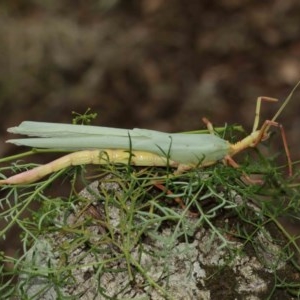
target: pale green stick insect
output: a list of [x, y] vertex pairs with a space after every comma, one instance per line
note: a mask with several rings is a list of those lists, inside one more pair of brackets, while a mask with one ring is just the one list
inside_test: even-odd
[[299, 82], [272, 119], [264, 122], [260, 129], [258, 129], [261, 100], [276, 102], [277, 98], [259, 97], [257, 101], [255, 120], [252, 133], [237, 143], [233, 144], [213, 134], [213, 128], [207, 119], [203, 119], [211, 133], [205, 134], [166, 133], [152, 130], [140, 129], [134, 129], [130, 130], [114, 128], [91, 126], [26, 121], [15, 127], [9, 128], [8, 132], [30, 136], [35, 136], [35, 138], [15, 139], [10, 140], [6, 142], [37, 148], [61, 149], [71, 151], [77, 151], [64, 156], [46, 164], [21, 173], [0, 181], [0, 185], [9, 184], [24, 184], [34, 182], [53, 172], [57, 171], [72, 165], [117, 163], [130, 164], [137, 166], [168, 166], [177, 169], [177, 174], [193, 168], [209, 166], [223, 160], [234, 166], [238, 165], [231, 159], [234, 155], [249, 147], [254, 147], [260, 142], [268, 138], [270, 126], [277, 126], [281, 128], [282, 135], [289, 168], [289, 174], [292, 175], [292, 165], [283, 128], [275, 121], [289, 101]]

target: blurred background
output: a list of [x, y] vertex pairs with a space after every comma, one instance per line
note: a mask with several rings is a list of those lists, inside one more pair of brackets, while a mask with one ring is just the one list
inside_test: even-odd
[[[249, 132], [252, 127], [257, 96], [269, 96], [284, 100], [300, 79], [300, 2], [296, 0], [267, 0], [263, 1], [237, 0], [202, 0], [194, 1], [171, 0], [1, 0], [0, 5], [0, 78], [1, 140], [0, 155], [4, 156], [16, 151], [16, 147], [3, 142], [10, 137], [5, 128], [17, 125], [24, 120], [71, 123], [73, 111], [84, 113], [88, 107], [99, 115], [93, 124], [98, 125], [128, 128], [136, 127], [176, 132], [204, 128], [200, 118], [207, 116], [216, 126], [222, 126], [226, 123], [243, 125]], [[300, 135], [300, 91], [297, 91], [279, 119], [285, 126], [293, 160], [300, 159], [299, 145]], [[262, 119], [271, 118], [280, 105], [263, 105]], [[2, 246], [11, 252], [15, 241]], [[277, 151], [284, 151], [280, 141]], [[49, 161], [43, 157], [40, 162]], [[16, 235], [10, 239], [18, 239]]]
[[[222, 126], [226, 123], [243, 125], [249, 132], [252, 128], [256, 98], [261, 95], [284, 99], [300, 79], [300, 2], [295, 0], [275, 1], [220, 0], [216, 1], [150, 0], [2, 0], [0, 4], [1, 13], [0, 24], [0, 65], [1, 157], [16, 148], [3, 142], [10, 136], [5, 132], [7, 127], [14, 126], [25, 120], [35, 120], [53, 122], [72, 122], [72, 110], [83, 114], [88, 107], [99, 115], [93, 124], [127, 128], [137, 127], [169, 131], [182, 131], [203, 128], [201, 118], [206, 115], [215, 125]], [[286, 129], [293, 157], [300, 158], [298, 149], [300, 120], [299, 116], [300, 92], [297, 92], [280, 118]], [[263, 119], [271, 117], [279, 105], [268, 104], [263, 107]]]

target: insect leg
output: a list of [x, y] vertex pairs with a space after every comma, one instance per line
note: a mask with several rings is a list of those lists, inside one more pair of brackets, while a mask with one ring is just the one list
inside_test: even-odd
[[[256, 179], [252, 178], [245, 173], [243, 171], [243, 176], [242, 176], [246, 182], [246, 183], [251, 184], [262, 184], [263, 182], [262, 180], [258, 179]], [[236, 162], [230, 155], [226, 155], [224, 158], [224, 162], [228, 164], [234, 168], [238, 168], [240, 167], [238, 163], [236, 163]]]
[[[168, 195], [173, 195], [173, 192], [167, 189], [166, 188], [165, 186], [159, 183], [154, 183], [154, 186], [164, 192]], [[177, 202], [183, 210], [186, 209], [186, 205], [185, 205], [180, 197], [176, 197], [174, 198], [175, 202]], [[200, 214], [193, 212], [189, 211], [190, 216], [192, 217], [196, 217]]]
[[259, 123], [260, 114], [261, 108], [261, 103], [262, 101], [271, 102], [277, 102], [278, 100], [279, 99], [268, 97], [262, 96], [257, 98], [255, 114], [253, 126], [253, 128], [252, 132], [256, 131], [258, 127]]
[[255, 147], [259, 142], [267, 138], [268, 136], [269, 135], [265, 132], [270, 128], [270, 126], [278, 127], [280, 130], [285, 152], [287, 159], [289, 172], [289, 176], [292, 176], [293, 171], [292, 170], [292, 162], [290, 152], [289, 150], [285, 132], [282, 124], [280, 124], [280, 123], [268, 120], [266, 120], [262, 126], [260, 130], [259, 134], [257, 138], [251, 146]]
[[202, 120], [205, 124], [206, 125], [208, 130], [210, 133], [211, 134], [215, 135], [214, 129], [212, 124], [207, 118], [203, 117]]

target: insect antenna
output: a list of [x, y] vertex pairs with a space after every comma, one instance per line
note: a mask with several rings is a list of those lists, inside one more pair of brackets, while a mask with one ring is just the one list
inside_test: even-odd
[[[300, 81], [299, 81], [292, 90], [284, 102], [278, 110], [271, 120], [273, 122], [275, 122], [278, 117], [287, 105], [291, 99], [295, 91], [298, 87], [300, 85]], [[270, 125], [266, 127], [266, 131], [268, 131], [270, 127], [271, 125], [272, 127], [271, 123]]]

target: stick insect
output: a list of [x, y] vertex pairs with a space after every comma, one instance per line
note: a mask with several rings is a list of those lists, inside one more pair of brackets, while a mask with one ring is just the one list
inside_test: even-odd
[[272, 125], [280, 128], [288, 164], [289, 174], [292, 175], [292, 164], [283, 127], [276, 120], [290, 100], [299, 83], [298, 83], [271, 120], [266, 120], [258, 130], [260, 111], [262, 101], [277, 102], [277, 98], [261, 97], [257, 99], [256, 109], [252, 133], [240, 141], [233, 144], [215, 135], [212, 125], [207, 119], [203, 119], [210, 133], [204, 134], [169, 133], [137, 128], [131, 130], [115, 128], [40, 122], [23, 121], [18, 127], [9, 128], [8, 132], [32, 136], [32, 138], [14, 139], [6, 141], [13, 144], [37, 148], [60, 149], [71, 151], [76, 151], [45, 164], [0, 181], [1, 185], [25, 184], [34, 182], [53, 172], [60, 170], [69, 166], [88, 164], [127, 163], [137, 166], [168, 166], [177, 169], [176, 173], [181, 173], [192, 168], [209, 166], [221, 161], [227, 162], [234, 167], [238, 166], [231, 157], [247, 148], [255, 146], [269, 137], [269, 130]]

